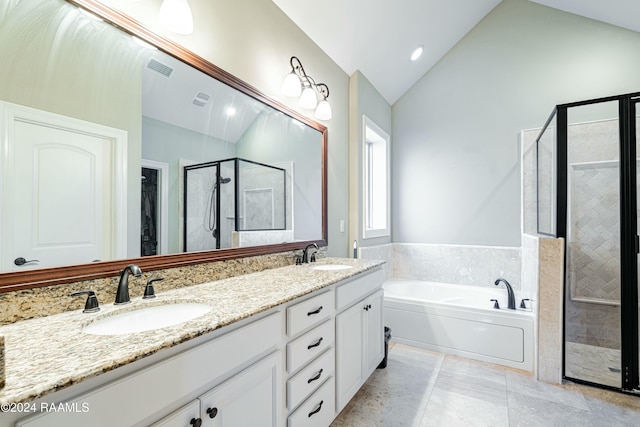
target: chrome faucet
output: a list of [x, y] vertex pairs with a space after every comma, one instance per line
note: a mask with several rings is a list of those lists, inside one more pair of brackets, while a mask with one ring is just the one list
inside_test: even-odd
[[501, 281], [504, 282], [505, 285], [507, 289], [508, 297], [508, 307], [506, 308], [514, 310], [516, 309], [515, 302], [515, 298], [513, 290], [511, 286], [507, 280], [503, 278], [499, 278], [495, 281], [495, 285], [498, 286]]
[[319, 249], [318, 245], [315, 243], [311, 243], [305, 247], [302, 257], [302, 263], [309, 263], [310, 259], [313, 262], [315, 259], [314, 255], [311, 256], [311, 259], [309, 256], [309, 249], [314, 247], [317, 252]]
[[130, 303], [130, 299], [128, 285], [129, 273], [133, 274], [135, 277], [139, 277], [142, 273], [141, 269], [135, 264], [130, 264], [121, 271], [120, 276], [116, 297], [114, 304], [118, 305]]

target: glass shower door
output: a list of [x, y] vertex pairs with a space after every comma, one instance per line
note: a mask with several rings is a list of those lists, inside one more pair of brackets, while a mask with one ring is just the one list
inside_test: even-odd
[[565, 377], [616, 388], [621, 388], [621, 256], [620, 189], [620, 139], [617, 101], [569, 107], [567, 111], [567, 192], [566, 255], [565, 330]]

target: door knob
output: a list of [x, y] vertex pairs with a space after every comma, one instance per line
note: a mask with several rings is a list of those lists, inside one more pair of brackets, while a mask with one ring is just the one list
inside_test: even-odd
[[17, 266], [21, 266], [30, 263], [36, 263], [40, 261], [38, 260], [27, 260], [23, 257], [19, 257], [14, 260], [14, 264]]

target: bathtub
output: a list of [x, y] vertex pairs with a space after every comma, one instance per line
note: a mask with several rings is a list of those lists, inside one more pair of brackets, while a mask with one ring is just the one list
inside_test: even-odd
[[[502, 284], [499, 289], [410, 280], [392, 279], [384, 283], [384, 307], [385, 325], [390, 327], [393, 341], [444, 353], [457, 355], [525, 370], [532, 371], [534, 360], [534, 317], [532, 311], [506, 309], [507, 305], [507, 293]], [[501, 309], [495, 310], [490, 299], [498, 299]], [[519, 306], [522, 296], [516, 291], [516, 306]]]

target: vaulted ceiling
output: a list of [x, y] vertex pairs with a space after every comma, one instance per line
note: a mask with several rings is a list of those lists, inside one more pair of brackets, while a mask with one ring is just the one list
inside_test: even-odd
[[[325, 0], [320, 2], [313, 0], [273, 0], [313, 41], [349, 75], [359, 69], [391, 105], [434, 65], [502, 0]], [[640, 32], [640, 0], [529, 0], [540, 4]], [[424, 46], [424, 53], [418, 61], [411, 62], [409, 58], [413, 50], [420, 45]]]

